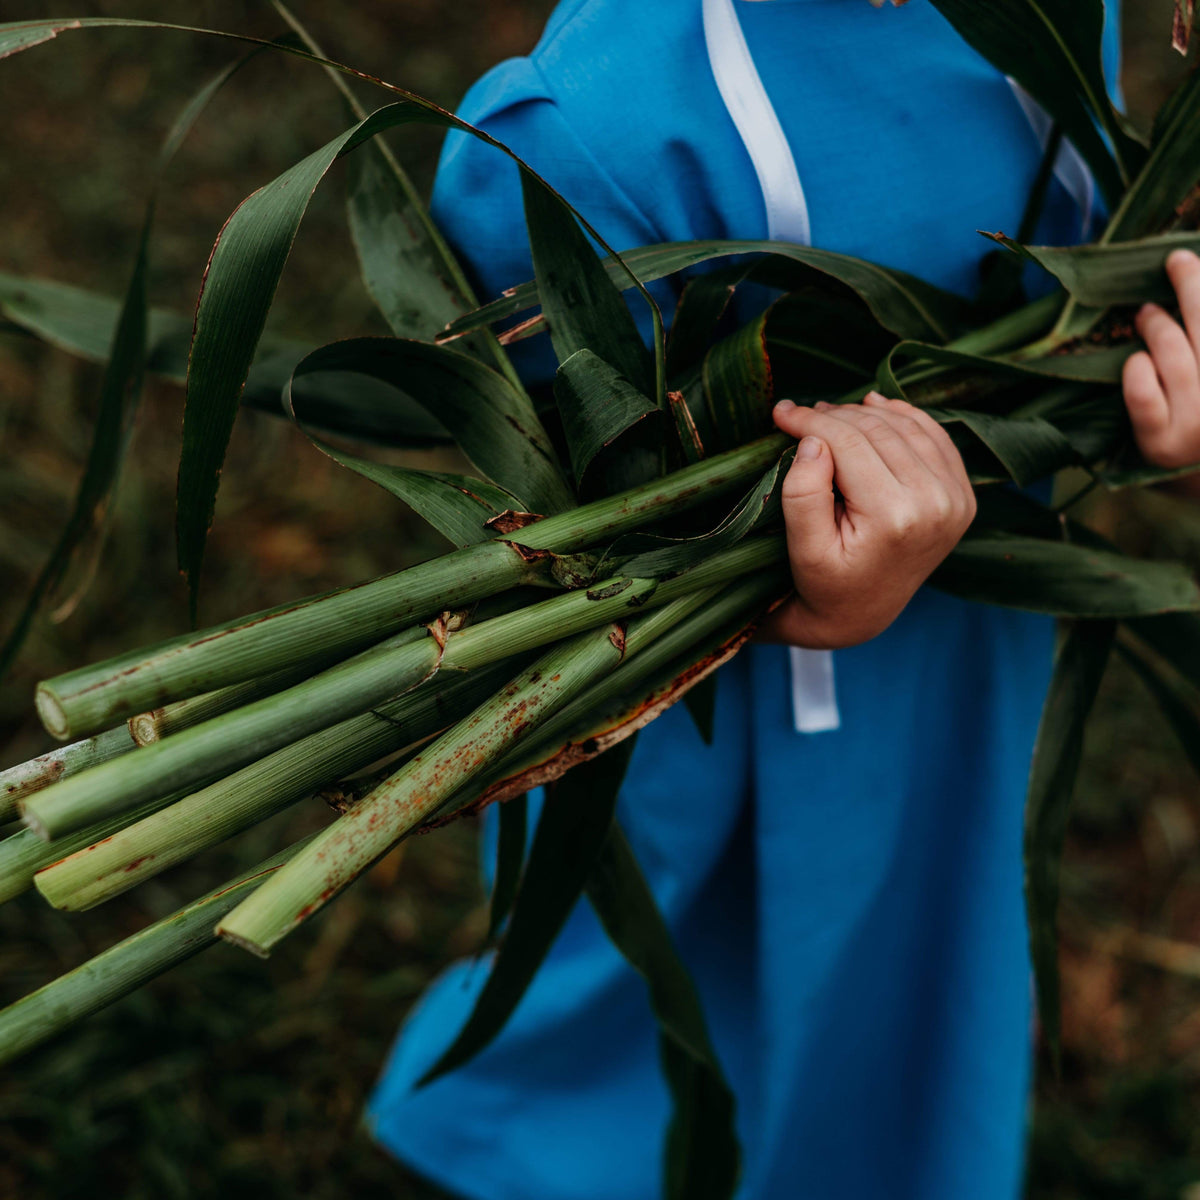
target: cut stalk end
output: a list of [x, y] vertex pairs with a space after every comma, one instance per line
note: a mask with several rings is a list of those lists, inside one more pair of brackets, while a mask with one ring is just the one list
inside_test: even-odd
[[70, 724], [65, 710], [58, 698], [44, 684], [40, 684], [36, 690], [35, 695], [36, 709], [44, 727], [50, 734], [60, 740], [66, 740], [70, 734]]
[[223, 923], [216, 926], [215, 931], [216, 936], [222, 940], [247, 951], [257, 957], [263, 959], [269, 958], [271, 948], [279, 938], [275, 938], [268, 943], [260, 943], [249, 935], [240, 934]]
[[135, 743], [141, 748], [160, 740], [159, 719], [162, 709], [146, 712], [130, 718], [127, 723], [130, 735]]
[[51, 841], [51, 836], [47, 827], [36, 812], [22, 806], [22, 818], [26, 827], [40, 839], [45, 842]]

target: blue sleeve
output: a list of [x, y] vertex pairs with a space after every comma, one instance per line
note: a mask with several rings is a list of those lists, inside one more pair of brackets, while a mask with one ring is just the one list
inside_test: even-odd
[[[505, 61], [482, 78], [466, 95], [458, 115], [512, 149], [580, 211], [606, 241], [617, 251], [665, 240], [570, 128], [533, 62], [525, 58]], [[511, 158], [469, 134], [452, 129], [445, 142], [433, 192], [432, 216], [465, 266], [482, 302], [493, 299], [506, 289], [534, 278], [524, 221], [519, 170]], [[548, 338], [541, 336], [511, 347], [516, 366], [530, 382], [543, 382], [552, 376], [555, 364]], [[631, 306], [644, 338], [649, 341], [651, 324], [645, 301], [632, 293]], [[665, 318], [669, 318], [674, 295], [665, 285], [653, 289]]]

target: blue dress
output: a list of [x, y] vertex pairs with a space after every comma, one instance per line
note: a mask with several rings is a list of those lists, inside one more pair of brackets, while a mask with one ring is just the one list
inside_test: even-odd
[[[717, 1049], [737, 1097], [746, 1200], [1007, 1200], [1019, 1194], [1030, 1079], [1031, 986], [1022, 895], [1023, 792], [1053, 648], [1051, 621], [922, 590], [884, 635], [835, 654], [841, 729], [800, 735], [792, 727], [786, 650], [752, 646], [719, 673], [716, 744], [705, 748], [681, 705], [641, 733], [618, 813], [698, 985]], [[875, 11], [862, 0], [738, 2], [745, 37], [794, 154], [808, 199], [814, 244], [890, 264], [967, 295], [975, 290], [984, 229], [1016, 230], [1041, 151], [1006, 81], [960, 40], [927, 0]], [[429, 991], [406, 1022], [368, 1107], [375, 1137], [417, 1171], [463, 1197], [491, 1200], [655, 1200], [661, 1193], [662, 1146], [668, 1107], [644, 985], [613, 951], [586, 903], [580, 905], [503, 1035], [469, 1065], [417, 1092], [411, 1086], [459, 1030], [489, 965], [459, 963]], [[668, 240], [765, 237], [764, 205], [749, 160], [712, 79], [697, 0], [565, 0], [532, 55], [500, 64], [467, 95], [461, 114], [508, 144], [550, 180], [618, 248]], [[448, 137], [433, 203], [437, 221], [471, 266], [485, 297], [531, 276], [515, 167], [471, 138]], [[1079, 241], [1079, 210], [1054, 184], [1039, 240]], [[534, 376], [553, 368], [546, 347], [527, 342], [523, 367]]]

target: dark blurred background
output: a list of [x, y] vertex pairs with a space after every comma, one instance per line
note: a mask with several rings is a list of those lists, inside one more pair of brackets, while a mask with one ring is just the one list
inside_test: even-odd
[[[374, 1197], [421, 1200], [433, 1194], [376, 1150], [360, 1129], [360, 1108], [402, 1014], [436, 971], [479, 945], [487, 920], [475, 874], [475, 829], [462, 823], [403, 847], [265, 963], [221, 945], [6, 1070], [0, 1080], [0, 1197], [311, 1198]], [[1030, 1197], [1200, 1200], [1200, 791], [1139, 684], [1114, 665], [1092, 726], [1064, 878], [1065, 1061], [1061, 1083], [1041, 1065], [1031, 1150]], [[119, 295], [126, 283], [147, 182], [160, 139], [191, 92], [237, 53], [226, 44], [180, 34], [111, 30], [73, 33], [0, 64], [0, 270], [42, 275]], [[244, 411], [233, 437], [206, 564], [202, 619], [207, 623], [401, 567], [438, 549], [436, 540], [389, 497], [317, 453], [286, 422]], [[171, 385], [148, 386], [99, 569], [87, 593], [59, 623], [41, 620], [0, 692], [0, 764], [17, 762], [49, 747], [30, 711], [36, 679], [182, 630], [186, 596], [174, 569], [173, 499], [183, 394]], [[152, 300], [189, 313], [212, 238], [240, 199], [337, 133], [345, 123], [334, 92], [316, 69], [267, 54], [241, 73], [213, 103], [169, 174], [158, 216]], [[88, 445], [99, 369], [15, 335], [0, 335], [0, 630], [7, 630], [68, 511]], [[531, 48], [552, 2], [361, 0], [334, 6], [299, 0], [293, 6], [332, 56], [453, 107], [471, 82], [495, 61]], [[63, 918], [32, 894], [0, 907], [0, 1004], [8, 1003], [327, 819], [315, 800], [91, 913]], [[333, 176], [317, 194], [283, 281], [273, 324], [313, 341], [384, 330], [361, 286], [343, 218], [340, 180]], [[1134, 550], [1200, 559], [1200, 514], [1152, 494], [1092, 502], [1091, 518]], [[1170, 0], [1126, 0], [1126, 92], [1131, 112], [1144, 121], [1185, 66], [1168, 48]], [[145, 0], [99, 0], [65, 7], [71, 15], [164, 18], [275, 37], [282, 26], [265, 2], [205, 0], [183, 7]], [[411, 132], [392, 143], [425, 192], [432, 176], [440, 135]], [[61, 15], [64, 7], [35, 0], [2, 0], [3, 21]]]

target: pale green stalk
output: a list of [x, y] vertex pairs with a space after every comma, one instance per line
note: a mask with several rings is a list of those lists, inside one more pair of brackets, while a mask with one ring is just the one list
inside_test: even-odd
[[216, 930], [220, 936], [263, 956], [282, 938], [347, 885], [408, 832], [425, 821], [464, 786], [586, 688], [619, 665], [628, 650], [625, 630], [611, 626], [592, 630], [553, 647], [510, 684], [429, 746], [319, 835], [285, 870], [262, 886], [225, 917]]
[[[62, 738], [110, 725], [151, 708], [308, 661], [327, 653], [349, 653], [447, 608], [458, 608], [538, 577], [546, 564], [528, 561], [509, 540], [494, 540], [463, 548], [394, 575], [252, 615], [61, 675], [38, 686], [37, 709], [49, 732]], [[776, 459], [788, 441], [778, 434], [712, 458], [635, 489], [543, 520], [521, 530], [514, 540], [524, 547], [565, 553], [600, 544], [654, 520], [662, 519], [746, 486]]]
[[120, 726], [94, 736], [56, 749], [42, 756], [0, 771], [0, 823], [16, 818], [18, 814], [18, 802], [27, 796], [59, 780], [137, 748], [127, 729]]
[[326, 656], [321, 659], [199, 695], [139, 714], [128, 720], [128, 731], [137, 746], [145, 746], [222, 714], [283, 690], [333, 665], [340, 656]]
[[88, 826], [48, 843], [27, 827], [0, 840], [0, 904], [31, 888], [38, 872], [81, 850], [116, 834], [131, 822], [139, 821], [181, 799], [184, 793], [177, 791], [148, 802], [131, 811]]
[[7, 1062], [148, 982], [217, 941], [212, 926], [270, 873], [275, 872], [306, 844], [306, 839], [270, 858], [237, 879], [114, 946], [6, 1008], [0, 1011], [0, 1063]]
[[440, 668], [470, 669], [531, 650], [643, 608], [658, 607], [693, 591], [778, 562], [783, 554], [781, 538], [771, 535], [742, 542], [663, 583], [617, 579], [590, 591], [576, 590], [443, 636], [444, 648], [423, 629], [410, 630], [285, 691], [151, 745], [120, 763], [106, 764], [33, 795], [24, 806], [25, 821], [41, 835], [50, 839], [193, 781], [202, 774], [233, 769], [399, 694]]
[[[75, 911], [93, 907], [261, 821], [320, 788], [429, 737], [467, 713], [513, 674], [504, 663], [466, 674], [443, 673], [398, 700], [313, 734], [165, 807], [59, 859], [36, 875], [34, 882], [45, 899], [56, 908]], [[34, 839], [44, 852], [60, 845]]]
[[790, 572], [783, 568], [740, 580], [729, 587], [683, 599], [630, 625], [626, 644], [627, 661], [556, 713], [529, 739], [483, 773], [439, 811], [436, 821], [475, 804], [492, 786], [512, 780], [620, 727], [636, 723], [648, 710], [657, 715], [659, 704], [670, 697], [672, 703], [682, 695], [678, 687], [680, 676], [706, 673], [703, 668], [735, 637], [762, 614], [768, 605], [792, 589]]

